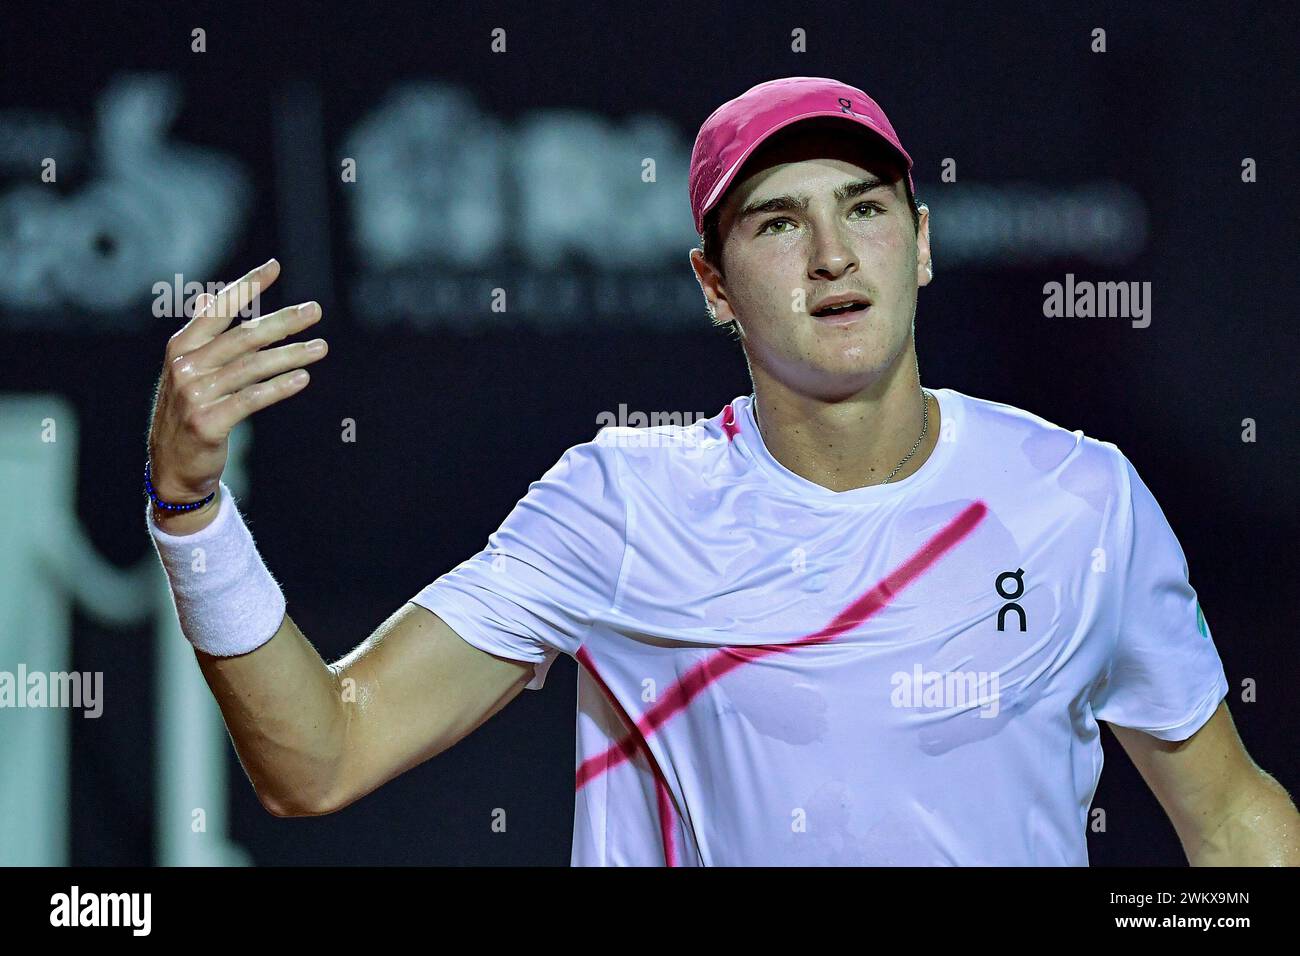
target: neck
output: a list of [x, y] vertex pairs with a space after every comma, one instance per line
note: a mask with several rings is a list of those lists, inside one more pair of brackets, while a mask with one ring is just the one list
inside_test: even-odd
[[[755, 390], [757, 422], [767, 451], [784, 467], [810, 481], [837, 492], [882, 483], [913, 448], [921, 434], [923, 422], [923, 400], [915, 357], [913, 352], [887, 374], [867, 388], [847, 398], [830, 401], [796, 392], [756, 367], [751, 369]], [[889, 480], [895, 483], [921, 468], [937, 444], [941, 417], [937, 400], [928, 399], [928, 432], [908, 461]]]

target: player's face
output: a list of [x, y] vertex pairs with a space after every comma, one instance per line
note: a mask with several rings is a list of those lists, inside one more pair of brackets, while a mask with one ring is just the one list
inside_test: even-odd
[[[860, 140], [828, 131], [770, 140], [742, 172], [743, 178], [727, 195], [719, 219], [725, 279], [715, 276], [701, 257], [691, 256], [719, 319], [735, 319], [752, 369], [797, 391], [826, 399], [847, 397], [868, 388], [913, 348], [912, 333], [918, 287], [929, 282], [928, 210], [922, 210], [919, 231], [913, 226], [900, 169], [889, 159], [863, 147]], [[845, 294], [863, 296], [870, 304], [863, 310], [823, 318], [813, 314], [824, 298]], [[879, 182], [874, 188], [857, 187], [842, 197], [835, 193], [863, 182]], [[795, 206], [770, 201], [793, 197]], [[768, 203], [768, 208], [754, 211], [753, 206]], [[796, 204], [806, 197], [806, 210]]]

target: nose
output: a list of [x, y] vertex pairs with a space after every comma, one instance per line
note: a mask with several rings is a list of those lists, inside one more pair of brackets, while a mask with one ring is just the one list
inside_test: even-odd
[[821, 225], [816, 230], [808, 271], [810, 278], [835, 279], [859, 267], [856, 254], [845, 233], [834, 225]]

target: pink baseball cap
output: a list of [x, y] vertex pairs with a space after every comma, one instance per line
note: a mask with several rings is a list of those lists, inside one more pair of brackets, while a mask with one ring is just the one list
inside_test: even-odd
[[878, 137], [894, 150], [905, 163], [909, 185], [915, 193], [911, 172], [912, 161], [880, 106], [863, 91], [832, 79], [820, 77], [786, 77], [760, 83], [717, 108], [701, 126], [692, 151], [689, 175], [690, 202], [697, 233], [702, 233], [704, 217], [722, 197], [744, 163], [762, 142], [781, 129], [798, 121], [818, 117], [839, 117], [860, 125]]

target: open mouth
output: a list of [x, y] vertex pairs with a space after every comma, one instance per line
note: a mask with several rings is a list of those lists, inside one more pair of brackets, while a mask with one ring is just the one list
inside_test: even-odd
[[832, 318], [857, 312], [861, 312], [869, 309], [869, 304], [864, 302], [854, 302], [840, 305], [830, 306], [816, 310], [811, 314], [815, 317], [820, 318]]

